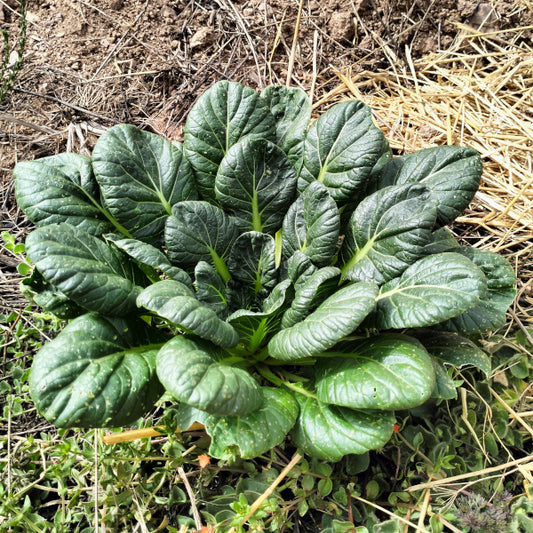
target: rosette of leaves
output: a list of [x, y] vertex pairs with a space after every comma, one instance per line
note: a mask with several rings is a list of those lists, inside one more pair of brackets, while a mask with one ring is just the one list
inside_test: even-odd
[[502, 257], [490, 252], [460, 247], [446, 227], [466, 208], [478, 188], [483, 165], [473, 149], [451, 146], [433, 148], [394, 158], [382, 132], [374, 125], [369, 108], [360, 101], [339, 102], [312, 122], [310, 102], [302, 90], [272, 85], [260, 94], [235, 82], [218, 82], [200, 97], [187, 118], [183, 143], [172, 142], [130, 125], [116, 125], [98, 139], [91, 158], [69, 152], [15, 166], [16, 201], [37, 228], [27, 237], [26, 250], [36, 269], [23, 288], [43, 308], [70, 320], [61, 333], [36, 354], [30, 376], [30, 391], [40, 413], [57, 426], [103, 427], [127, 425], [146, 413], [165, 392], [176, 401], [180, 428], [199, 420], [211, 437], [210, 453], [217, 458], [236, 451], [246, 458], [258, 456], [284, 441], [287, 435], [306, 454], [331, 461], [384, 446], [394, 430], [395, 411], [416, 407], [430, 398], [454, 398], [453, 366], [474, 365], [488, 373], [490, 359], [471, 338], [502, 326], [515, 293], [513, 270]]

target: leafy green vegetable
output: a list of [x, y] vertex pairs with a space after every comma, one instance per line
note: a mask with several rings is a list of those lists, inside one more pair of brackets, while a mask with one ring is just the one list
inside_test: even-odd
[[165, 391], [178, 402], [179, 425], [202, 422], [211, 438], [210, 454], [218, 458], [237, 451], [245, 458], [255, 457], [280, 444], [290, 431], [293, 441], [308, 455], [331, 461], [382, 447], [392, 434], [396, 410], [420, 406], [427, 398], [454, 398], [453, 370], [468, 364], [488, 373], [491, 359], [471, 337], [501, 326], [514, 296], [514, 272], [503, 258], [492, 253], [460, 247], [445, 226], [461, 213], [476, 192], [482, 171], [479, 155], [471, 149], [451, 146], [433, 148], [396, 158], [364, 103], [350, 100], [333, 106], [311, 124], [311, 104], [301, 89], [271, 86], [260, 94], [235, 82], [216, 83], [194, 105], [187, 119], [183, 146], [126, 124], [113, 127], [99, 138], [91, 158], [70, 153], [18, 164], [14, 171], [16, 199], [36, 228], [27, 238], [26, 249], [35, 271], [24, 282], [24, 291], [36, 304], [73, 321], [35, 356], [29, 387], [39, 411], [57, 426], [125, 426], [148, 411]]

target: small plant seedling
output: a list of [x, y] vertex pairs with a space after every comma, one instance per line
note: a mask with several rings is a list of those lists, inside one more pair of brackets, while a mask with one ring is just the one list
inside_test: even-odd
[[483, 166], [476, 150], [448, 145], [394, 158], [383, 134], [372, 122], [370, 109], [360, 101], [339, 102], [311, 123], [311, 104], [303, 91], [275, 85], [260, 92], [223, 80], [202, 94], [187, 118], [184, 143], [171, 142], [130, 125], [117, 125], [99, 137], [91, 157], [67, 153], [17, 165], [14, 171], [17, 202], [37, 228], [26, 239], [26, 251], [35, 268], [23, 289], [41, 308], [72, 321], [36, 354], [30, 376], [30, 392], [40, 413], [59, 427], [114, 427], [128, 425], [147, 412], [165, 391], [176, 400], [179, 427], [201, 422], [211, 437], [209, 455], [218, 458], [234, 452], [251, 459], [280, 444], [289, 433], [296, 446], [309, 456], [328, 461], [382, 447], [394, 433], [395, 411], [417, 407], [430, 398], [454, 398], [457, 392], [446, 367], [473, 365], [488, 374], [490, 357], [470, 338], [501, 327], [515, 294], [513, 268], [498, 254], [459, 245], [446, 227], [468, 206], [479, 186]]

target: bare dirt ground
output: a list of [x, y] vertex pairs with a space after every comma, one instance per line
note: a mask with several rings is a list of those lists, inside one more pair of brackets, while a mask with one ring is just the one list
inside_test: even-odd
[[[21, 237], [25, 232], [25, 222], [14, 201], [11, 172], [16, 161], [52, 155], [65, 150], [89, 153], [98, 135], [114, 123], [129, 122], [172, 139], [180, 139], [187, 112], [201, 92], [218, 80], [231, 79], [259, 89], [269, 84], [288, 83], [302, 87], [319, 102], [340, 84], [337, 72], [372, 73], [452, 48], [464, 26], [494, 33], [505, 43], [506, 30], [521, 27], [520, 40], [530, 42], [533, 32], [533, 9], [527, 1], [498, 0], [189, 0], [26, 0], [27, 29], [24, 65], [12, 89], [0, 105], [0, 189], [1, 229]], [[16, 62], [21, 18], [19, 0], [0, 0], [0, 25], [7, 33], [11, 49], [9, 64]], [[19, 309], [23, 302], [17, 294], [15, 260], [3, 252], [0, 256], [0, 272], [3, 276], [1, 306], [5, 309]]]

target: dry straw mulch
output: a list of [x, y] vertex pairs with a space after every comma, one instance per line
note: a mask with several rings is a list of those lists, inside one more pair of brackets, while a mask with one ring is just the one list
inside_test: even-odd
[[406, 48], [406, 60], [400, 60], [386, 43], [381, 43], [391, 65], [387, 70], [376, 72], [336, 72], [341, 83], [316, 103], [314, 107], [322, 107], [343, 98], [355, 98], [363, 100], [373, 109], [376, 121], [385, 133], [393, 149], [399, 153], [407, 153], [423, 148], [445, 144], [458, 144], [471, 147], [479, 151], [484, 161], [483, 182], [469, 210], [458, 220], [454, 228], [459, 237], [468, 240], [470, 244], [503, 253], [515, 266], [519, 279], [518, 296], [513, 313], [520, 327], [523, 322], [533, 324], [533, 49], [522, 35], [533, 27], [501, 31], [483, 32], [461, 25], [456, 42], [447, 50], [431, 54], [414, 61]]

